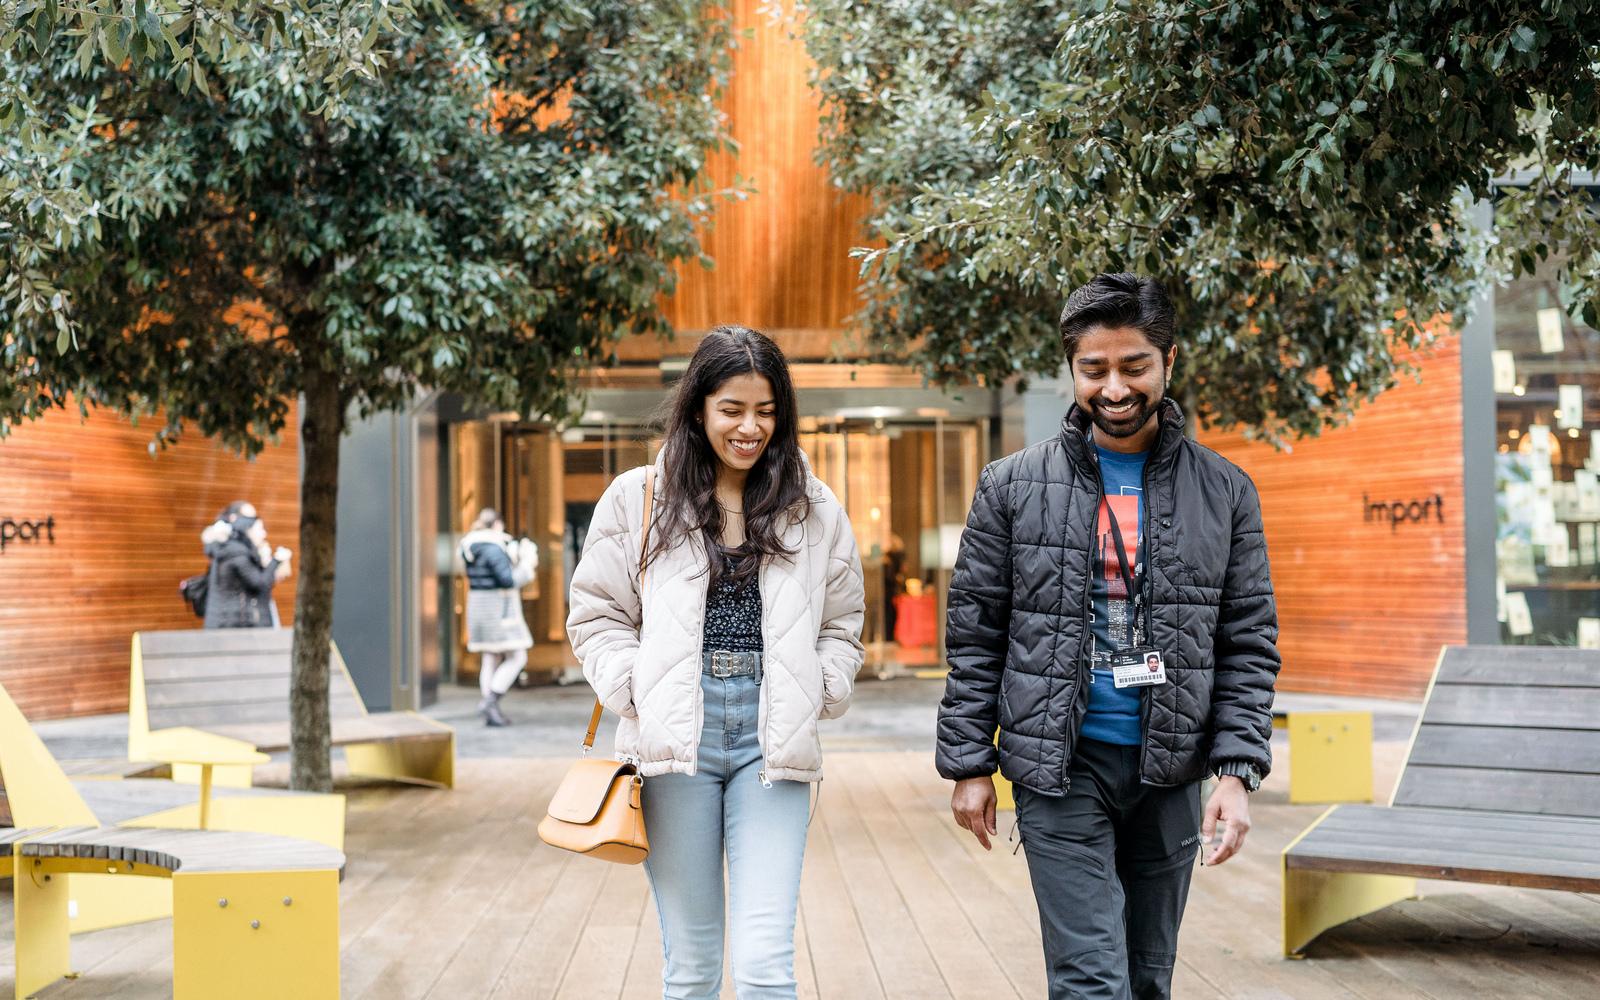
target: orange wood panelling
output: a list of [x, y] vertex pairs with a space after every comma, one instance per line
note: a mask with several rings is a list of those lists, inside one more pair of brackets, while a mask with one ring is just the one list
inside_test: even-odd
[[[828, 356], [848, 316], [857, 309], [858, 263], [848, 252], [864, 241], [862, 222], [869, 208], [866, 198], [844, 194], [832, 185], [826, 169], [815, 162], [820, 113], [817, 97], [807, 80], [814, 67], [794, 22], [773, 21], [763, 0], [735, 0], [735, 31], [751, 30], [752, 37], [740, 39], [723, 105], [739, 152], [715, 154], [709, 161], [706, 176], [715, 188], [731, 187], [737, 176], [749, 182], [755, 193], [745, 200], [721, 203], [702, 238], [705, 252], [716, 261], [712, 271], [692, 262], [680, 266], [678, 290], [664, 306], [674, 328], [693, 333], [724, 323], [740, 323], [770, 333], [793, 357], [820, 358]], [[627, 360], [660, 358], [661, 344], [637, 338], [618, 353]], [[668, 348], [668, 356], [686, 353], [681, 343]]]
[[[1424, 692], [1441, 644], [1466, 641], [1464, 534], [1462, 516], [1462, 424], [1459, 341], [1449, 337], [1420, 359], [1421, 384], [1406, 380], [1361, 410], [1350, 425], [1295, 444], [1291, 452], [1278, 452], [1235, 435], [1201, 431], [1200, 440], [1239, 464], [1252, 476], [1260, 492], [1280, 619], [1281, 689], [1389, 697], [1418, 697]], [[1442, 496], [1443, 522], [1399, 523], [1365, 519], [1363, 501], [1423, 500]]]
[[[166, 451], [149, 452], [156, 420], [136, 426], [107, 412], [94, 412], [86, 423], [71, 409], [16, 428], [0, 444], [0, 520], [55, 520], [55, 542], [9, 543], [0, 557], [0, 681], [31, 719], [127, 710], [130, 635], [134, 630], [199, 628], [200, 624], [177, 594], [178, 581], [207, 568], [198, 535], [228, 503], [238, 498], [253, 501], [269, 528], [269, 541], [298, 551], [299, 463], [294, 417], [279, 441], [250, 462], [193, 433]], [[274, 592], [285, 625], [292, 618], [294, 576]]]

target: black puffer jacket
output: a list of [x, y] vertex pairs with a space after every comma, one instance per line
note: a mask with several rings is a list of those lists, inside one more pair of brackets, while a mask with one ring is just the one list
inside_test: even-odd
[[204, 625], [208, 628], [237, 628], [274, 627], [271, 602], [278, 561], [273, 559], [263, 566], [254, 547], [245, 537], [237, 533], [228, 540], [214, 547]]
[[[1103, 488], [1087, 415], [1074, 405], [1059, 436], [991, 464], [982, 471], [949, 591], [946, 641], [950, 670], [938, 720], [936, 764], [945, 778], [959, 779], [1001, 772], [1010, 780], [1045, 794], [1063, 794], [1074, 745], [1088, 704], [1088, 615], [1097, 512]], [[1153, 643], [1164, 652], [1169, 683], [1143, 690], [1145, 724], [1141, 776], [1147, 785], [1172, 786], [1193, 782], [1226, 761], [1246, 761], [1267, 774], [1274, 681], [1279, 665], [1277, 622], [1258, 496], [1251, 480], [1233, 464], [1183, 436], [1184, 418], [1176, 404], [1166, 399], [1160, 413], [1160, 430], [1145, 469], [1145, 598], [1151, 602]]]

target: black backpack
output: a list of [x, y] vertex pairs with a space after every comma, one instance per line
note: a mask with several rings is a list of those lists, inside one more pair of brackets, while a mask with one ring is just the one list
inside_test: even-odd
[[209, 571], [183, 580], [179, 585], [180, 595], [197, 617], [204, 619], [209, 588]]

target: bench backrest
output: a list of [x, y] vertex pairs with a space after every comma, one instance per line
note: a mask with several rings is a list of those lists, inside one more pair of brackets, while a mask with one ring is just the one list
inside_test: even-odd
[[0, 793], [6, 799], [6, 822], [20, 827], [89, 824], [98, 824], [97, 818], [67, 777], [53, 755], [29, 724], [4, 687], [0, 684]]
[[1520, 646], [1450, 646], [1443, 649], [1392, 804], [1600, 818], [1600, 650]]
[[[201, 730], [218, 725], [289, 722], [292, 629], [215, 629], [141, 632], [134, 635], [130, 714], [144, 712], [149, 731], [188, 725]], [[330, 649], [329, 706], [332, 719], [365, 716], [366, 711], [335, 646]], [[137, 728], [140, 721], [136, 717], [129, 722]]]

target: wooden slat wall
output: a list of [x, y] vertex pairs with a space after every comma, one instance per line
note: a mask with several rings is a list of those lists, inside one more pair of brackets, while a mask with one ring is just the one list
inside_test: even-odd
[[[794, 24], [772, 19], [763, 0], [737, 0], [733, 5], [737, 31], [751, 30], [734, 54], [732, 76], [722, 103], [740, 151], [735, 155], [720, 153], [710, 158], [706, 175], [716, 187], [731, 187], [736, 176], [748, 180], [756, 192], [744, 201], [722, 203], [702, 237], [704, 249], [716, 262], [712, 271], [693, 263], [680, 266], [678, 289], [665, 306], [675, 329], [698, 332], [721, 323], [739, 323], [767, 331], [794, 357], [827, 357], [847, 316], [857, 309], [858, 262], [849, 257], [849, 250], [865, 241], [861, 223], [867, 211], [867, 199], [842, 193], [831, 184], [826, 169], [814, 161], [821, 111], [807, 80], [814, 67]], [[652, 339], [633, 338], [618, 354], [627, 361], [659, 358], [661, 346]], [[693, 340], [667, 350], [673, 356], [692, 349]]]
[[[1260, 491], [1279, 610], [1284, 667], [1280, 689], [1369, 696], [1419, 697], [1424, 691], [1442, 644], [1465, 642], [1465, 562], [1462, 511], [1462, 437], [1459, 341], [1450, 337], [1420, 360], [1421, 384], [1407, 380], [1361, 410], [1352, 424], [1294, 444], [1292, 452], [1278, 452], [1235, 435], [1202, 431], [1199, 439], [1239, 464], [1252, 476]], [[1363, 494], [1375, 501], [1422, 499], [1442, 495], [1444, 521], [1399, 525], [1363, 521]]]
[[[251, 462], [193, 433], [175, 447], [152, 455], [148, 449], [155, 422], [136, 427], [108, 413], [96, 412], [85, 423], [72, 409], [17, 428], [0, 443], [0, 519], [56, 518], [55, 545], [11, 543], [0, 557], [0, 680], [27, 715], [34, 719], [126, 710], [131, 633], [136, 630], [197, 628], [200, 623], [179, 599], [177, 582], [206, 568], [198, 535], [233, 499], [255, 502], [268, 527], [270, 542], [295, 549], [298, 566], [299, 460], [294, 417], [280, 440]], [[291, 622], [295, 577], [280, 583], [274, 594], [285, 624]]]

